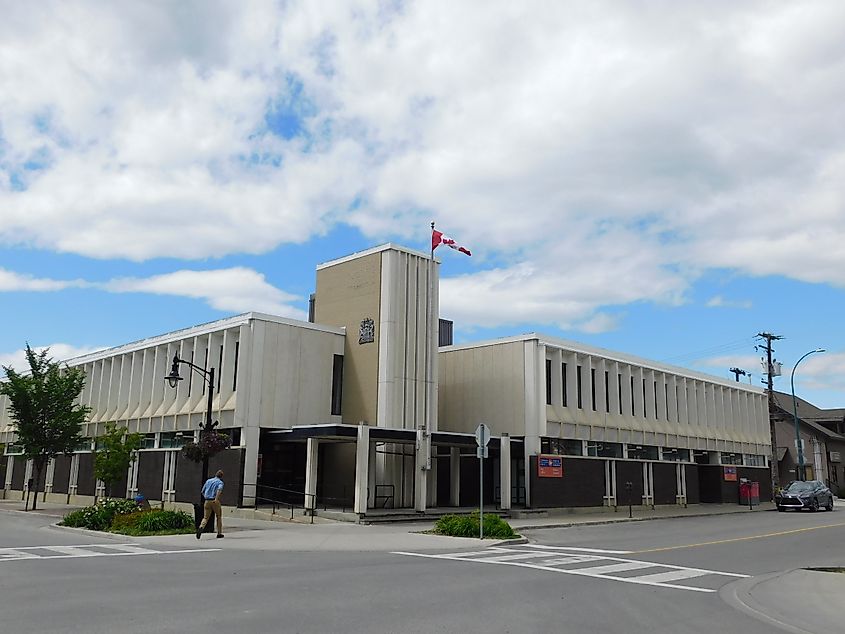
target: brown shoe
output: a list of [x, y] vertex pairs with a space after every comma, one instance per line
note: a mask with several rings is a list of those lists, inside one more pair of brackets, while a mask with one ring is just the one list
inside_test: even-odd
[[217, 538], [223, 538], [224, 536], [223, 534], [219, 534], [218, 533]]

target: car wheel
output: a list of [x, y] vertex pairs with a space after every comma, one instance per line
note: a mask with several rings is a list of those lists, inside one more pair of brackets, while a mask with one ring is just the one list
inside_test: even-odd
[[832, 495], [829, 499], [828, 503], [825, 507], [827, 511], [833, 511], [833, 500]]
[[813, 498], [813, 500], [812, 500], [809, 508], [811, 512], [817, 512], [819, 509], [819, 503], [817, 498]]
[[780, 512], [785, 512], [785, 507], [779, 506], [777, 506], [777, 511]]

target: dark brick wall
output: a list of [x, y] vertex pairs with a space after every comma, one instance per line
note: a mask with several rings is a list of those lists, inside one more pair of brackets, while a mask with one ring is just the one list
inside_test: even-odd
[[642, 496], [644, 492], [642, 467], [643, 463], [638, 461], [629, 461], [617, 460], [616, 465], [617, 488], [616, 486], [617, 503], [622, 506], [627, 506], [629, 502], [628, 493], [625, 486], [628, 481], [632, 482], [633, 487], [630, 493], [630, 500], [633, 505], [642, 505]]
[[70, 470], [72, 456], [60, 455], [54, 459], [53, 492], [64, 494], [68, 493]]
[[563, 478], [540, 478], [537, 474], [537, 456], [530, 456], [531, 507], [536, 508], [603, 506], [604, 501], [605, 485], [604, 478], [605, 462], [601, 460], [582, 459], [571, 457], [563, 457]]
[[[436, 456], [437, 472], [437, 479], [436, 506], [443, 507], [450, 505], [451, 489], [451, 461], [450, 456]], [[370, 469], [375, 468], [371, 464]]]
[[692, 464], [688, 464], [684, 467], [686, 471], [685, 475], [687, 494], [687, 502], [690, 504], [696, 504], [700, 503], [700, 489], [698, 465]]
[[670, 463], [653, 463], [654, 492], [654, 498], [655, 504], [676, 504], [677, 500], [677, 477], [676, 464]]
[[128, 484], [128, 476], [125, 471], [122, 476], [106, 487], [106, 492], [110, 497], [119, 498], [125, 498]]
[[6, 471], [7, 467], [8, 457], [0, 453], [0, 488], [5, 487], [6, 475]]
[[139, 493], [149, 500], [160, 500], [163, 483], [164, 459], [164, 452], [160, 451], [140, 451], [138, 457], [139, 462], [138, 469], [137, 487]]
[[26, 466], [26, 461], [23, 456], [18, 455], [14, 457], [12, 468], [11, 489], [23, 491], [24, 486], [24, 478]]
[[[477, 506], [479, 502], [479, 462], [477, 458], [463, 456], [460, 460], [460, 493], [459, 500], [460, 506]], [[492, 505], [494, 500], [494, 481], [493, 472], [494, 462], [492, 458], [484, 460], [484, 505]]]
[[[226, 506], [237, 506], [241, 504], [243, 488], [243, 471], [245, 455], [245, 449], [228, 449], [211, 458], [209, 462], [209, 478], [219, 469], [223, 469], [224, 473], [224, 488], [221, 497], [222, 504]], [[186, 502], [193, 503], [198, 501], [201, 490], [202, 465], [186, 459], [180, 454], [177, 459], [175, 485], [176, 491], [175, 498], [177, 502]]]
[[760, 498], [760, 502], [772, 500], [771, 476], [768, 467], [737, 467], [738, 478], [745, 478], [753, 482], [759, 482]]
[[93, 467], [93, 453], [79, 453], [79, 466], [77, 480], [77, 487], [76, 494], [83, 495], [93, 496], [95, 493], [95, 481]]

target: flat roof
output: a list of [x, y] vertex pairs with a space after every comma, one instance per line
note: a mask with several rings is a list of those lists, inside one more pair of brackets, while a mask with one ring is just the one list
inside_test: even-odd
[[608, 360], [626, 363], [652, 370], [656, 370], [688, 378], [701, 380], [733, 388], [737, 388], [759, 394], [765, 394], [765, 390], [759, 387], [678, 366], [671, 365], [620, 352], [614, 351], [539, 333], [527, 333], [520, 335], [465, 344], [441, 347], [438, 352], [444, 353], [505, 344], [532, 341], [579, 353], [598, 356]]
[[[346, 256], [318, 264], [315, 270], [319, 270], [374, 254], [385, 251], [392, 250], [412, 255], [426, 259], [430, 259], [431, 254], [411, 249], [403, 246], [390, 243], [387, 243], [353, 253]], [[434, 258], [434, 262], [440, 263], [440, 259]]]
[[138, 350], [234, 327], [248, 324], [252, 320], [263, 321], [345, 336], [345, 328], [328, 326], [257, 312], [249, 312], [238, 315], [197, 325], [167, 333], [104, 349], [84, 355], [61, 360], [69, 365], [80, 365], [116, 355], [130, 353]]

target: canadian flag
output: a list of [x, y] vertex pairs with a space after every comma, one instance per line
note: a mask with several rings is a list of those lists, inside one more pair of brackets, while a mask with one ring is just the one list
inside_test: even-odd
[[457, 244], [455, 240], [436, 230], [432, 230], [432, 251], [437, 248], [441, 243], [449, 247], [465, 254], [471, 256], [470, 250]]

